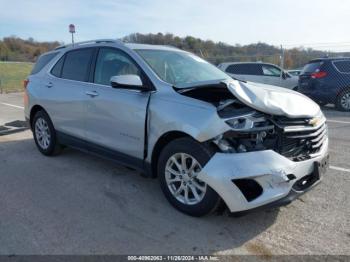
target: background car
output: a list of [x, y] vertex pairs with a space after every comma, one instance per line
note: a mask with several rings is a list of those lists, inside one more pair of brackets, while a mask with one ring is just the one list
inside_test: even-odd
[[302, 70], [298, 69], [293, 69], [295, 70], [287, 70], [288, 73], [293, 76], [299, 76]]
[[346, 111], [350, 111], [350, 58], [323, 58], [321, 59], [312, 60], [307, 64], [305, 65], [299, 77], [299, 91], [308, 96], [320, 104], [323, 105], [330, 103], [335, 105], [339, 110]]
[[273, 64], [257, 62], [241, 62], [237, 63], [233, 62], [229, 62], [227, 63], [222, 63], [218, 65], [219, 68], [231, 76], [239, 80], [255, 82], [283, 87], [291, 89], [296, 90], [298, 86], [298, 77], [290, 75], [289, 73], [285, 72], [279, 67]]

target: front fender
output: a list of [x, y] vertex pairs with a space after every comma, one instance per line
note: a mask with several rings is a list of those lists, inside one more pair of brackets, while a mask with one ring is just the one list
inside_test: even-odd
[[[153, 152], [153, 149], [159, 138], [164, 134], [174, 131], [185, 133], [192, 137], [199, 142], [203, 142], [215, 137], [231, 129], [218, 115], [215, 107], [208, 103], [180, 95], [167, 95], [155, 93], [156, 94], [152, 95], [148, 111], [148, 152]], [[148, 154], [147, 160], [150, 162], [151, 158], [151, 154]]]

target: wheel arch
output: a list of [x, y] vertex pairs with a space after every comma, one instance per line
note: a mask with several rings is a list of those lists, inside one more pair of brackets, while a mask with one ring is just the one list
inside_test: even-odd
[[339, 89], [336, 96], [337, 97], [343, 93], [343, 92], [350, 91], [350, 86], [345, 86], [347, 87], [339, 88]]
[[340, 99], [343, 94], [347, 92], [350, 92], [350, 86], [346, 86], [348, 87], [341, 88], [338, 92], [336, 96], [334, 104], [336, 105], [337, 109], [341, 111], [345, 111], [349, 112], [349, 110], [344, 110], [340, 104]]
[[192, 136], [184, 132], [180, 131], [169, 131], [161, 136], [157, 141], [152, 151], [151, 160], [151, 169], [152, 177], [154, 177], [154, 178], [158, 176], [157, 171], [157, 166], [159, 157], [162, 150], [167, 144], [176, 139], [184, 137], [188, 137], [195, 140]]
[[32, 122], [36, 113], [40, 111], [44, 111], [47, 114], [46, 110], [41, 106], [39, 105], [35, 105], [31, 108], [30, 113], [30, 119], [29, 117], [30, 128], [33, 129], [32, 126]]

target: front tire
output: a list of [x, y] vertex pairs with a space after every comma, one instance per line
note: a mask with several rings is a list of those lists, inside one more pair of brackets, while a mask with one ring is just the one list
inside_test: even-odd
[[343, 111], [350, 111], [350, 89], [346, 89], [348, 90], [345, 90], [339, 94], [336, 100], [336, 106], [338, 110]]
[[32, 127], [35, 143], [39, 151], [46, 156], [50, 156], [55, 155], [61, 152], [62, 146], [57, 142], [56, 132], [48, 114], [44, 111], [38, 111], [35, 115], [32, 122]]
[[212, 154], [210, 150], [191, 138], [179, 138], [169, 143], [162, 151], [158, 163], [157, 169], [161, 188], [168, 201], [177, 209], [182, 212], [192, 216], [202, 216], [210, 213], [214, 211], [220, 206], [221, 200], [217, 193], [204, 182], [198, 179], [197, 175], [209, 160], [211, 158]]

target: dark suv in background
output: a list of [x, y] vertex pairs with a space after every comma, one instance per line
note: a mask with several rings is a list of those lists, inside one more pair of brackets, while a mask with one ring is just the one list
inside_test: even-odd
[[316, 59], [311, 61], [305, 65], [299, 77], [299, 87], [298, 91], [308, 96], [320, 104], [323, 105], [331, 103], [335, 105], [339, 110], [346, 111], [350, 111], [350, 58], [324, 58], [320, 59]]

